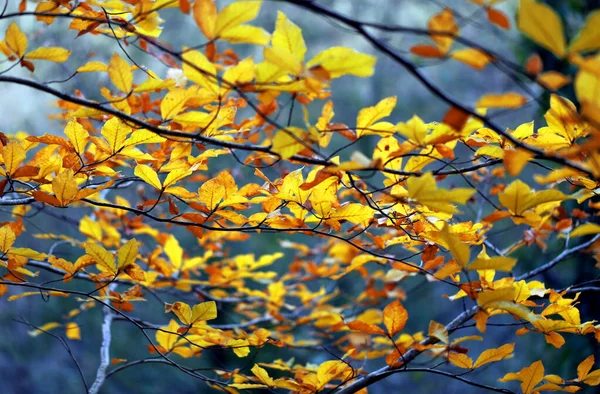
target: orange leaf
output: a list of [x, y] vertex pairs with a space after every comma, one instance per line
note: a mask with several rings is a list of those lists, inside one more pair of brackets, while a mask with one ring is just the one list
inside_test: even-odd
[[399, 332], [403, 329], [408, 319], [408, 313], [399, 300], [396, 300], [385, 307], [383, 311], [383, 320], [386, 327], [390, 336], [393, 336]]
[[410, 48], [411, 53], [415, 54], [415, 55], [427, 58], [441, 58], [445, 56], [445, 53], [441, 51], [438, 47], [432, 45], [424, 44], [416, 45]]
[[498, 10], [492, 8], [488, 8], [487, 12], [488, 20], [492, 23], [498, 26], [503, 29], [508, 30], [510, 27], [510, 22], [507, 16], [502, 12]]
[[386, 335], [385, 331], [379, 327], [373, 324], [366, 323], [360, 320], [356, 320], [351, 322], [347, 323], [347, 325], [351, 330], [363, 332], [369, 334], [382, 335]]
[[534, 154], [528, 151], [521, 149], [514, 150], [505, 150], [503, 159], [504, 165], [508, 173], [513, 177], [518, 175], [530, 160], [534, 158]]
[[455, 353], [453, 352], [448, 354], [448, 361], [454, 365], [460, 368], [467, 369], [472, 369], [473, 367], [473, 361], [470, 357], [465, 354], [461, 353]]
[[488, 363], [502, 360], [511, 356], [514, 350], [514, 343], [510, 344], [506, 344], [498, 348], [494, 349], [488, 349], [481, 353], [481, 354], [474, 363], [473, 368], [477, 368]]

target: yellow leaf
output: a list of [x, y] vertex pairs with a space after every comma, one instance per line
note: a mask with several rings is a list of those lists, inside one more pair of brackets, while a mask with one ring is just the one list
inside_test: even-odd
[[349, 203], [334, 211], [332, 211], [329, 217], [332, 219], [341, 220], [346, 220], [354, 224], [361, 224], [367, 226], [370, 220], [374, 215], [373, 209], [368, 206], [356, 203]]
[[73, 200], [77, 194], [78, 190], [78, 186], [76, 181], [74, 177], [74, 173], [72, 169], [67, 169], [62, 172], [52, 180], [52, 189], [61, 206], [65, 206]]
[[561, 201], [571, 198], [558, 190], [545, 190], [537, 192], [533, 192], [528, 185], [520, 180], [514, 180], [503, 192], [499, 194], [499, 200], [502, 205], [510, 210], [515, 215], [520, 216], [526, 211], [536, 206], [548, 202], [557, 201]]
[[193, 16], [198, 26], [207, 39], [211, 40], [215, 38], [215, 30], [217, 18], [217, 8], [213, 0], [195, 0], [193, 8]]
[[204, 302], [196, 305], [192, 308], [192, 324], [201, 321], [205, 321], [215, 319], [217, 316], [217, 309], [215, 301]]
[[304, 41], [301, 29], [295, 24], [289, 20], [283, 12], [278, 11], [278, 14], [274, 32], [271, 39], [272, 46], [275, 47], [284, 49], [295, 57], [298, 62], [302, 62], [304, 58], [307, 49]]
[[137, 165], [134, 171], [134, 175], [138, 176], [140, 178], [145, 182], [152, 186], [158, 190], [162, 190], [162, 185], [157, 173], [150, 167], [146, 165]]
[[346, 370], [347, 364], [342, 360], [329, 360], [320, 364], [317, 370], [317, 391], [322, 390], [325, 386], [328, 383]]
[[401, 134], [405, 136], [410, 141], [415, 144], [420, 146], [424, 146], [426, 138], [428, 134], [428, 130], [425, 123], [416, 115], [414, 115], [409, 121], [405, 123], [401, 122], [396, 125], [396, 130]]
[[55, 322], [51, 322], [43, 325], [37, 329], [32, 330], [27, 332], [29, 335], [35, 337], [41, 334], [45, 331], [49, 331], [53, 329], [61, 326], [59, 323]]
[[81, 336], [80, 327], [74, 322], [70, 322], [65, 325], [65, 332], [68, 339], [75, 340], [81, 340]]
[[483, 52], [477, 49], [473, 48], [462, 49], [453, 51], [450, 55], [453, 59], [457, 60], [478, 70], [483, 70], [487, 64], [493, 60], [490, 56]]
[[[543, 115], [549, 127], [553, 132], [561, 135], [571, 143], [583, 133], [587, 128], [583, 122], [581, 116], [578, 114], [576, 106], [568, 99], [555, 94], [552, 94], [550, 98], [550, 109]], [[538, 134], [540, 134], [540, 130], [538, 130]]]
[[514, 287], [511, 286], [509, 287], [500, 288], [492, 290], [486, 290], [478, 294], [477, 302], [480, 306], [484, 306], [492, 302], [503, 301], [513, 301], [516, 296], [516, 291]]
[[320, 65], [328, 72], [331, 78], [335, 78], [348, 74], [363, 77], [367, 77], [373, 75], [376, 58], [373, 56], [357, 52], [352, 49], [344, 47], [333, 47], [319, 53], [311, 60], [307, 64], [307, 68], [309, 68]]
[[459, 265], [464, 268], [468, 265], [470, 258], [470, 246], [462, 241], [459, 236], [450, 232], [450, 225], [444, 223], [444, 227], [441, 230], [439, 234], [440, 239], [445, 243], [447, 247], [451, 254]]
[[600, 49], [600, 10], [595, 10], [587, 16], [586, 23], [577, 36], [570, 42], [569, 51], [571, 53], [587, 51]]
[[275, 135], [272, 142], [272, 151], [280, 155], [282, 159], [288, 159], [306, 148], [306, 143], [303, 138], [306, 133], [304, 130], [296, 127], [289, 127], [285, 130], [279, 130]]
[[171, 319], [168, 326], [164, 327], [160, 327], [163, 329], [156, 331], [156, 339], [160, 346], [161, 346], [168, 351], [172, 350], [180, 336], [177, 334], [179, 326], [175, 320]]
[[167, 120], [177, 115], [184, 110], [185, 104], [187, 100], [194, 96], [189, 90], [183, 89], [173, 89], [166, 94], [163, 98], [160, 106], [162, 119]]
[[521, 386], [523, 394], [527, 394], [531, 393], [536, 385], [542, 381], [544, 374], [544, 368], [541, 360], [533, 363], [528, 367], [523, 368], [519, 373], [521, 382]]
[[61, 47], [42, 47], [34, 50], [26, 54], [25, 58], [33, 60], [45, 60], [60, 63], [67, 61], [71, 53], [71, 51]]
[[169, 187], [173, 185], [180, 180], [192, 174], [194, 172], [190, 170], [180, 169], [175, 169], [169, 173], [165, 179], [163, 186], [165, 188]]
[[558, 90], [567, 85], [571, 82], [571, 77], [565, 75], [556, 71], [548, 71], [537, 76], [537, 81], [547, 89], [553, 91]]
[[250, 57], [241, 61], [236, 65], [228, 68], [223, 75], [223, 80], [230, 84], [237, 85], [250, 83], [255, 77], [255, 65], [253, 59]]
[[6, 254], [14, 243], [16, 239], [16, 236], [13, 231], [9, 226], [5, 225], [0, 229], [0, 250], [4, 254]]
[[131, 91], [133, 84], [133, 74], [130, 66], [128, 62], [122, 58], [116, 53], [113, 53], [113, 56], [112, 56], [108, 66], [108, 73], [110, 78], [112, 82], [118, 89], [127, 94]]
[[485, 94], [479, 99], [475, 105], [475, 107], [480, 108], [509, 108], [513, 109], [518, 108], [522, 106], [527, 102], [527, 98], [518, 93], [510, 92], [509, 93], [499, 94]]
[[80, 67], [77, 70], [78, 73], [87, 72], [107, 72], [108, 70], [108, 66], [101, 62], [97, 61], [91, 61]]
[[220, 34], [219, 37], [224, 40], [228, 41], [231, 43], [241, 43], [261, 45], [262, 46], [267, 45], [270, 39], [270, 35], [263, 28], [247, 25], [241, 25], [228, 29]]
[[85, 130], [81, 124], [80, 124], [75, 120], [71, 120], [67, 125], [64, 130], [65, 135], [68, 137], [75, 150], [75, 152], [81, 155], [85, 151], [85, 147], [89, 139], [89, 133]]
[[219, 12], [216, 23], [216, 35], [218, 36], [229, 29], [233, 28], [253, 19], [257, 16], [263, 1], [238, 1], [225, 7]]
[[460, 368], [467, 369], [472, 369], [473, 367], [473, 361], [470, 357], [465, 354], [461, 353], [453, 353], [453, 352], [448, 354], [448, 361], [454, 365]]
[[512, 271], [513, 268], [517, 262], [517, 259], [504, 256], [496, 256], [488, 259], [478, 258], [466, 267], [470, 270], [495, 270], [508, 272]]
[[171, 312], [175, 314], [182, 323], [186, 325], [191, 326], [192, 322], [192, 311], [191, 307], [187, 304], [182, 302], [176, 302], [172, 304], [165, 304], [165, 313]]
[[137, 129], [139, 130], [134, 130], [130, 137], [123, 143], [125, 147], [133, 146], [141, 144], [160, 143], [165, 142], [167, 139], [155, 133], [145, 129]]
[[118, 252], [118, 268], [124, 268], [131, 264], [135, 262], [138, 252], [138, 245], [136, 239], [131, 239], [122, 246], [120, 248]]
[[107, 141], [112, 154], [117, 153], [124, 147], [126, 138], [131, 131], [131, 127], [126, 124], [117, 117], [113, 117], [107, 121], [103, 126], [101, 132]]
[[481, 353], [481, 354], [474, 363], [473, 368], [477, 368], [489, 363], [502, 360], [511, 356], [514, 350], [514, 343], [510, 344], [506, 344], [498, 348], [494, 349], [488, 349]]
[[449, 338], [448, 337], [448, 331], [444, 325], [440, 323], [436, 322], [432, 320], [430, 323], [429, 327], [428, 334], [430, 337], [434, 337], [438, 339], [443, 343], [448, 343]]
[[432, 173], [427, 173], [419, 177], [411, 177], [407, 179], [406, 183], [408, 191], [408, 197], [413, 200], [433, 210], [449, 213], [453, 213], [458, 212], [456, 208], [451, 202], [465, 204], [472, 196], [475, 192], [475, 189], [463, 188], [456, 188], [451, 190], [438, 188]]
[[227, 171], [223, 171], [218, 176], [203, 183], [198, 192], [200, 199], [209, 209], [213, 210], [218, 206], [221, 201], [225, 202], [227, 200], [232, 198], [237, 191], [237, 187], [233, 178]]
[[236, 356], [241, 358], [245, 357], [250, 353], [249, 342], [247, 339], [231, 339], [226, 342], [226, 346], [231, 348]]
[[599, 234], [600, 232], [600, 225], [595, 223], [586, 223], [576, 228], [570, 233], [570, 237], [572, 238], [582, 236], [593, 234]]
[[6, 30], [5, 41], [8, 48], [14, 52], [19, 58], [23, 57], [28, 46], [28, 41], [26, 36], [13, 21]]
[[584, 383], [591, 386], [596, 386], [600, 385], [600, 369], [597, 369], [591, 373], [586, 376], [582, 381]]
[[216, 68], [215, 65], [208, 60], [205, 55], [198, 51], [194, 50], [186, 50], [184, 47], [185, 52], [183, 55], [184, 62], [182, 67], [184, 75], [191, 81], [213, 92], [217, 92], [219, 87], [215, 85]]
[[176, 237], [172, 235], [165, 241], [164, 247], [164, 252], [170, 260], [173, 266], [178, 269], [181, 267], [183, 260], [183, 250], [180, 245]]
[[558, 58], [563, 58], [566, 53], [566, 44], [562, 22], [559, 15], [548, 5], [531, 0], [520, 0], [517, 17], [518, 28], [526, 35], [538, 44], [554, 53]]
[[4, 160], [4, 164], [7, 174], [10, 175], [14, 174], [14, 173], [26, 157], [26, 152], [19, 141], [12, 140], [8, 144], [2, 148], [2, 155]]
[[265, 47], [263, 51], [264, 57], [266, 61], [277, 66], [277, 67], [286, 72], [297, 76], [302, 73], [303, 66], [301, 62], [291, 53], [287, 49], [279, 47]]
[[252, 367], [251, 371], [261, 382], [270, 387], [274, 386], [274, 382], [272, 378], [271, 378], [266, 370], [262, 368], [257, 364], [256, 364]]
[[508, 301], [494, 301], [486, 304], [484, 308], [492, 310], [495, 309], [499, 309], [507, 312], [521, 319], [526, 320], [532, 323], [540, 320], [541, 318], [533, 313], [525, 306]]
[[505, 150], [503, 158], [504, 165], [508, 173], [513, 177], [518, 175], [530, 160], [534, 158], [534, 154], [528, 151], [521, 149], [517, 149], [513, 150]]
[[92, 257], [97, 263], [106, 268], [115, 275], [117, 272], [117, 268], [115, 264], [115, 260], [113, 254], [108, 251], [98, 244], [94, 242], [87, 242], [85, 245], [86, 254]]
[[230, 384], [227, 386], [242, 390], [257, 389], [269, 388], [268, 387], [270, 386], [263, 384], [243, 383], [232, 383], [234, 384]]
[[389, 335], [393, 336], [399, 332], [403, 329], [408, 319], [408, 313], [399, 300], [396, 300], [385, 307], [383, 311], [383, 322], [387, 329]]
[[[452, 9], [446, 8], [441, 12], [433, 16], [428, 22], [428, 29], [429, 29], [431, 38], [443, 53], [447, 53], [452, 45], [454, 38], [452, 35], [458, 35], [459, 29], [454, 20]], [[447, 33], [445, 34], [434, 34], [436, 33]]]
[[369, 133], [369, 128], [379, 120], [390, 115], [393, 109], [395, 108], [397, 100], [396, 96], [392, 96], [382, 100], [374, 106], [361, 109], [358, 114], [356, 124], [357, 122], [357, 136], [359, 137]]

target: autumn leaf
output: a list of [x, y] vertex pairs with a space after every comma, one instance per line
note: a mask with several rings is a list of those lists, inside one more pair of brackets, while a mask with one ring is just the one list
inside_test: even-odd
[[374, 66], [377, 59], [373, 56], [361, 53], [349, 48], [341, 47], [333, 47], [321, 52], [311, 59], [306, 65], [307, 68], [321, 66], [327, 71], [331, 78], [337, 78], [343, 75], [354, 75], [360, 77], [366, 77], [371, 76], [374, 72]]
[[108, 66], [108, 73], [111, 81], [121, 92], [128, 93], [132, 90], [133, 82], [133, 74], [130, 66], [128, 62], [122, 58], [116, 53], [113, 53], [113, 56], [112, 56]]
[[75, 179], [73, 170], [67, 169], [62, 172], [52, 180], [52, 189], [57, 199], [61, 206], [65, 206], [71, 202], [76, 196], [79, 190], [78, 185]]
[[12, 229], [8, 226], [3, 226], [0, 229], [0, 250], [4, 254], [6, 254], [14, 243], [16, 239], [16, 236]]
[[485, 94], [479, 99], [475, 105], [478, 108], [509, 108], [513, 109], [518, 108], [522, 106], [527, 102], [527, 98], [520, 94], [511, 92], [512, 93], [496, 94]]
[[78, 324], [74, 322], [70, 322], [65, 325], [65, 332], [68, 339], [73, 340], [81, 340], [81, 332], [80, 328]]
[[473, 368], [477, 368], [489, 363], [498, 361], [512, 356], [514, 349], [514, 343], [512, 344], [507, 344], [495, 349], [488, 349], [481, 353], [473, 365]]
[[559, 15], [549, 6], [543, 3], [536, 2], [535, 0], [520, 0], [519, 7], [517, 14], [517, 25], [520, 30], [538, 44], [552, 52], [559, 58], [565, 57], [566, 52], [566, 44], [564, 35], [562, 22]]
[[557, 190], [545, 190], [537, 192], [532, 191], [530, 187], [521, 180], [515, 180], [501, 193], [499, 195], [499, 200], [502, 205], [510, 210], [511, 213], [518, 216], [522, 215], [526, 211], [544, 203], [569, 199], [569, 196]]
[[131, 264], [135, 262], [138, 254], [138, 247], [136, 239], [131, 239], [122, 246], [119, 249], [117, 256], [118, 256], [118, 269], [124, 268]]
[[172, 304], [165, 304], [165, 313], [173, 312], [183, 324], [190, 326], [197, 325], [205, 321], [215, 319], [217, 316], [217, 312], [216, 303], [213, 301], [208, 301], [193, 306], [193, 308], [187, 304], [182, 302], [176, 302]]
[[524, 368], [517, 373], [510, 373], [498, 380], [501, 382], [505, 382], [511, 380], [517, 380], [521, 381], [521, 389], [524, 394], [528, 394], [532, 393], [536, 385], [541, 382], [544, 376], [544, 369], [542, 361], [536, 361], [529, 366]]
[[162, 190], [162, 184], [159, 178], [157, 173], [150, 167], [146, 165], [137, 165], [134, 171], [134, 174], [156, 189], [158, 190]]
[[383, 321], [389, 335], [393, 336], [399, 332], [403, 329], [408, 319], [408, 313], [399, 300], [396, 300], [385, 307], [383, 311]]
[[578, 34], [570, 43], [568, 49], [569, 53], [580, 52], [599, 49], [600, 47], [600, 10], [596, 10], [587, 15], [585, 24]]
[[449, 213], [454, 213], [458, 211], [453, 203], [465, 204], [471, 197], [475, 193], [475, 189], [463, 188], [456, 188], [451, 190], [438, 188], [432, 173], [427, 173], [420, 177], [412, 177], [407, 179], [408, 198], [426, 206], [431, 209]]
[[16, 54], [19, 58], [23, 57], [25, 53], [28, 46], [28, 41], [26, 36], [20, 29], [16, 23], [12, 22], [8, 27], [6, 31], [5, 40], [6, 44], [10, 50]]
[[20, 165], [26, 158], [26, 151], [18, 141], [13, 140], [3, 147], [1, 152], [3, 157], [5, 169], [7, 174], [10, 175], [14, 174]]
[[111, 273], [116, 274], [117, 272], [117, 268], [113, 254], [107, 251], [104, 247], [100, 245], [95, 242], [89, 242], [85, 244], [86, 254], [93, 258], [96, 262], [98, 264], [109, 270]]
[[30, 52], [26, 53], [24, 57], [31, 60], [44, 60], [51, 61], [57, 63], [63, 63], [67, 61], [71, 53], [71, 51], [61, 47], [41, 47], [43, 48], [38, 48]]

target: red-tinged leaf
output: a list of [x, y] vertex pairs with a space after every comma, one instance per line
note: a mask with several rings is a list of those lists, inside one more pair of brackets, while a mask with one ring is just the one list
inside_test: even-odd
[[45, 193], [40, 191], [33, 191], [32, 194], [35, 200], [44, 203], [52, 205], [57, 207], [61, 207], [62, 206], [59, 200], [54, 196]]
[[541, 57], [538, 54], [534, 53], [528, 58], [525, 64], [525, 68], [526, 72], [530, 75], [535, 76], [542, 72], [543, 70], [543, 65]]
[[347, 323], [347, 325], [351, 330], [358, 331], [369, 334], [381, 335], [385, 336], [386, 332], [382, 329], [376, 325], [363, 322], [364, 321], [356, 320], [351, 322]]
[[421, 57], [428, 58], [443, 58], [446, 54], [436, 46], [432, 45], [424, 44], [419, 44], [421, 45], [416, 45], [410, 48], [411, 53]]
[[503, 12], [493, 8], [488, 8], [487, 13], [488, 20], [492, 23], [501, 28], [506, 30], [510, 29], [510, 22], [508, 18]]
[[189, 0], [179, 0], [179, 7], [182, 13], [187, 14], [190, 12], [191, 8]]
[[448, 125], [452, 127], [453, 129], [458, 131], [462, 130], [464, 126], [470, 117], [470, 114], [456, 107], [451, 107], [446, 113], [443, 119], [443, 123]]
[[386, 327], [389, 335], [393, 336], [399, 332], [403, 329], [408, 319], [408, 313], [399, 300], [396, 300], [385, 307], [383, 311], [383, 320]]

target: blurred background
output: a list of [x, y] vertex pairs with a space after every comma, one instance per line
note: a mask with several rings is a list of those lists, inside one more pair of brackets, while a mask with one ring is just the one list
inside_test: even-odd
[[[359, 110], [389, 96], [398, 96], [397, 108], [390, 118], [392, 122], [406, 121], [415, 113], [427, 122], [440, 120], [449, 108], [393, 60], [379, 53], [361, 38], [332, 21], [283, 2], [265, 1], [258, 19], [252, 23], [272, 32], [279, 9], [303, 30], [308, 49], [307, 59], [331, 46], [346, 46], [377, 56], [376, 72], [371, 78], [342, 77], [332, 83], [332, 96], [335, 106], [335, 122], [353, 125]], [[17, 321], [22, 319], [36, 325], [55, 320], [80, 304], [72, 299], [31, 297], [8, 303], [5, 295], [0, 301], [0, 393], [83, 393], [80, 379], [69, 355], [59, 341], [49, 335], [29, 336], [30, 327]], [[487, 23], [481, 7], [468, 0], [316, 0], [343, 14], [378, 23], [426, 28], [429, 17], [447, 7], [451, 8], [463, 35], [521, 65], [535, 50], [542, 57], [545, 71], [554, 70], [573, 76], [573, 70], [522, 37], [515, 29], [516, 0], [506, 1], [494, 6], [509, 15], [512, 29], [505, 31]], [[520, 91], [514, 80], [492, 65], [480, 72], [452, 60], [422, 60], [407, 51], [413, 44], [429, 42], [428, 38], [402, 34], [378, 34], [415, 63], [436, 86], [470, 107], [485, 93]], [[74, 52], [65, 64], [41, 64], [34, 74], [18, 66], [8, 73], [42, 82], [67, 79], [81, 65], [91, 60], [108, 61], [113, 52], [120, 50], [110, 38], [86, 35], [75, 39], [76, 32], [68, 30], [68, 20], [58, 20], [48, 28], [28, 16], [14, 19], [29, 38], [31, 47], [61, 45]], [[475, 381], [517, 390], [515, 385], [500, 385], [495, 380], [510, 371], [516, 371], [538, 359], [543, 358], [547, 373], [573, 377], [577, 364], [593, 350], [598, 358], [598, 344], [583, 337], [568, 337], [566, 346], [558, 350], [546, 343], [540, 335], [529, 334], [515, 339], [518, 358], [506, 360], [469, 375]], [[56, 132], [64, 126], [51, 117], [58, 112], [52, 97], [18, 85], [0, 84], [0, 131], [9, 134], [23, 132], [33, 135]], [[210, 393], [210, 388], [167, 366], [150, 364], [136, 367], [114, 375], [104, 385], [102, 393]], [[430, 319], [447, 324], [462, 307], [442, 299], [441, 294], [452, 294], [452, 289], [428, 284], [421, 285], [417, 280], [405, 304], [410, 316], [408, 332], [426, 331]], [[447, 378], [423, 374], [397, 374], [369, 388], [370, 393], [398, 392], [405, 389], [412, 392], [477, 393], [482, 391]], [[95, 308], [78, 319], [83, 339], [68, 342], [88, 380], [92, 382], [99, 360], [101, 309]], [[37, 250], [47, 250], [53, 242], [33, 238], [32, 234], [53, 232], [80, 238], [76, 224], [86, 212], [61, 218], [66, 211], [49, 208], [54, 216], [38, 215], [26, 220], [27, 233], [19, 241], [26, 240]], [[170, 43], [173, 48], [196, 45], [205, 41], [192, 18], [182, 15], [178, 9], [166, 9], [159, 13], [165, 21], [161, 41]], [[230, 353], [206, 350], [198, 360], [185, 360], [186, 364], [201, 367], [233, 365], [245, 368], [258, 361], [291, 358], [284, 350], [268, 346], [245, 359], [237, 359]], [[112, 357], [134, 360], [148, 356], [146, 342], [138, 330], [123, 322], [113, 322]], [[580, 282], [594, 274], [594, 262], [571, 259], [540, 279], [550, 287]], [[568, 36], [575, 34], [587, 14], [600, 6], [596, 0], [547, 1], [562, 16]], [[79, 88], [89, 99], [101, 99], [98, 88], [109, 84], [106, 73], [79, 74], [67, 82], [50, 85], [68, 93]], [[503, 126], [513, 128], [533, 118], [538, 125], [546, 108], [531, 100], [532, 104], [494, 118]], [[253, 241], [233, 245], [238, 253], [272, 253], [280, 248], [281, 235], [254, 235]], [[556, 241], [543, 250], [534, 245], [517, 253], [516, 257], [532, 268], [559, 254], [564, 244]], [[483, 349], [513, 341], [515, 327], [488, 327], [484, 344], [469, 343], [471, 355], [476, 356]], [[494, 242], [505, 245], [523, 236], [524, 228], [508, 223], [491, 235]], [[133, 58], [165, 79], [168, 67], [141, 52], [130, 50]], [[307, 350], [295, 352], [295, 361], [319, 363], [332, 357], [326, 353]], [[582, 322], [600, 317], [595, 300], [582, 299]], [[241, 58], [249, 55], [262, 59], [262, 48], [255, 46], [238, 45], [234, 48]], [[347, 275], [339, 284], [349, 297], [360, 292], [352, 275]], [[135, 305], [141, 317], [156, 317], [156, 301], [148, 305]], [[78, 257], [78, 251], [63, 243], [54, 250], [66, 259]], [[195, 239], [183, 231], [179, 241], [186, 250], [198, 249]], [[210, 167], [211, 177], [236, 163], [225, 159]], [[372, 153], [377, 137], [364, 139], [358, 149]], [[297, 242], [313, 243], [313, 238], [297, 235], [284, 237]], [[10, 219], [9, 206], [0, 209], [0, 222]], [[7, 12], [16, 12], [19, 0], [5, 0], [8, 4]], [[383, 364], [381, 360], [370, 360], [365, 367], [372, 371]], [[0, 37], [12, 20], [0, 18]], [[58, 279], [54, 275], [42, 272], [38, 281]], [[572, 90], [565, 88], [560, 94], [575, 101]], [[473, 328], [466, 328], [456, 335], [477, 334]], [[294, 121], [302, 125], [302, 111], [296, 111]], [[531, 86], [546, 104], [548, 96]], [[315, 118], [321, 110], [318, 104], [311, 113]], [[218, 323], [228, 323], [226, 312]], [[1, 62], [0, 71], [11, 65]], [[229, 2], [217, 1], [221, 7]], [[465, 211], [469, 218], [474, 212]]]

